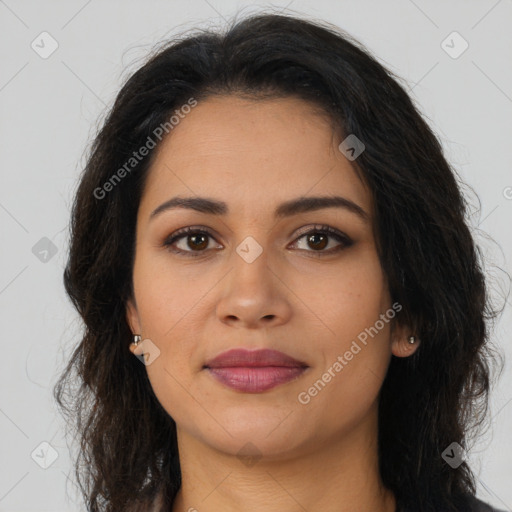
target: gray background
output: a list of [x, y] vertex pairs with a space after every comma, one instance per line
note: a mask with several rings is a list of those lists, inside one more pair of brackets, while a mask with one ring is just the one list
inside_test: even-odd
[[[2, 230], [0, 309], [2, 320], [2, 370], [0, 374], [0, 512], [85, 511], [77, 496], [64, 425], [52, 401], [51, 389], [80, 334], [80, 324], [63, 291], [62, 276], [68, 239], [67, 227], [71, 200], [87, 147], [107, 105], [111, 104], [123, 80], [140, 65], [147, 51], [157, 42], [193, 26], [219, 26], [241, 9], [242, 15], [269, 6], [326, 20], [343, 28], [369, 47], [381, 62], [406, 80], [413, 98], [441, 139], [450, 162], [481, 199], [481, 210], [474, 213], [471, 221], [485, 257], [491, 290], [499, 304], [509, 282], [501, 269], [511, 273], [512, 157], [512, 71], [510, 65], [512, 51], [512, 0], [450, 1], [400, 0], [380, 2], [361, 1], [291, 0], [273, 3], [220, 0], [162, 1], [30, 1], [0, 0], [0, 120], [1, 160], [0, 219]], [[492, 337], [505, 354], [506, 368], [491, 397], [491, 427], [468, 455], [477, 475], [478, 497], [502, 509], [512, 511], [512, 375], [511, 312], [510, 299]], [[452, 59], [441, 44], [455, 30], [469, 43], [467, 51]], [[45, 60], [31, 47], [32, 42], [48, 52], [51, 40], [40, 41], [45, 30], [58, 42], [58, 49]], [[52, 449], [59, 457], [45, 470], [35, 460], [51, 461]], [[460, 53], [463, 42], [452, 37], [451, 52]], [[50, 442], [50, 451], [40, 444]]]

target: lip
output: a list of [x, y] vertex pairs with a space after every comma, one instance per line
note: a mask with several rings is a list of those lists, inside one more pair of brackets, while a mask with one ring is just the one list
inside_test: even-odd
[[271, 366], [280, 367], [307, 367], [305, 363], [297, 360], [286, 354], [276, 350], [264, 349], [249, 350], [240, 348], [241, 349], [234, 349], [223, 352], [214, 358], [206, 362], [204, 366], [208, 368], [245, 367], [267, 367]]
[[309, 367], [305, 363], [297, 360], [279, 351], [267, 349], [250, 350], [242, 349], [233, 349], [222, 353], [206, 363], [204, 367], [214, 378], [232, 389], [248, 393], [259, 393], [298, 378]]

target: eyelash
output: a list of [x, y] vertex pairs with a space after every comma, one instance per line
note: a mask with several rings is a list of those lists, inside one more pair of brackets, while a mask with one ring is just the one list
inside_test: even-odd
[[[305, 251], [310, 252], [315, 256], [321, 257], [324, 255], [329, 255], [340, 251], [351, 246], [354, 242], [345, 234], [329, 226], [323, 225], [315, 226], [310, 230], [300, 235], [295, 242], [309, 235], [319, 233], [327, 235], [335, 239], [343, 245], [336, 248], [325, 251], [325, 250], [316, 251], [310, 250]], [[173, 248], [172, 245], [179, 240], [189, 235], [198, 234], [203, 234], [215, 239], [212, 233], [207, 229], [195, 227], [187, 227], [179, 230], [174, 233], [164, 241], [163, 245], [171, 252], [189, 257], [200, 257], [207, 251], [206, 249], [199, 251], [186, 251], [179, 249]]]

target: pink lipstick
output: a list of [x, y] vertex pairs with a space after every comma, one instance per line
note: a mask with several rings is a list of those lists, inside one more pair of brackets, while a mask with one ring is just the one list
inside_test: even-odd
[[308, 367], [305, 363], [297, 360], [279, 351], [266, 349], [253, 350], [239, 349], [234, 349], [222, 353], [206, 363], [204, 367], [212, 376], [225, 385], [238, 391], [250, 393], [259, 393], [295, 379], [303, 373]]

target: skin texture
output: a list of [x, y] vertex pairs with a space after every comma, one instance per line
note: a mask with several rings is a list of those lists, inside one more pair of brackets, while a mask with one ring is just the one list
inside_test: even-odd
[[[331, 512], [362, 510], [394, 512], [395, 496], [383, 487], [377, 468], [377, 398], [392, 355], [406, 358], [418, 348], [406, 341], [411, 332], [406, 326], [386, 324], [306, 405], [297, 400], [299, 393], [306, 391], [344, 354], [361, 332], [373, 325], [393, 305], [375, 247], [371, 195], [337, 147], [341, 140], [333, 131], [329, 122], [306, 102], [292, 98], [256, 102], [233, 96], [209, 98], [195, 107], [164, 140], [150, 170], [138, 212], [134, 269], [134, 299], [127, 305], [127, 319], [132, 330], [158, 347], [159, 355], [145, 367], [156, 396], [177, 425], [182, 481], [172, 512], [195, 510], [200, 512], [265, 511], [295, 512], [301, 510]], [[308, 364], [308, 370], [296, 379], [261, 393], [244, 393], [225, 387], [202, 368], [207, 360], [234, 347], [277, 349]], [[343, 208], [328, 208], [275, 220], [273, 210], [282, 202], [304, 196], [340, 195], [358, 204], [370, 216], [369, 223]], [[174, 196], [202, 196], [227, 202], [229, 214], [219, 216], [181, 209], [167, 211], [149, 220], [151, 211]], [[209, 228], [207, 249], [197, 249], [204, 239], [180, 238], [173, 245], [200, 256], [175, 255], [163, 245], [172, 233], [186, 226]], [[355, 242], [345, 247], [329, 234], [327, 248], [318, 248], [301, 235], [321, 224], [340, 230]], [[250, 264], [235, 251], [248, 235], [255, 239], [264, 252]], [[236, 454], [244, 447], [259, 458], [254, 464], [247, 464]], [[131, 346], [132, 353], [141, 354], [141, 347]], [[330, 254], [324, 251], [337, 247], [343, 248]]]

